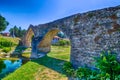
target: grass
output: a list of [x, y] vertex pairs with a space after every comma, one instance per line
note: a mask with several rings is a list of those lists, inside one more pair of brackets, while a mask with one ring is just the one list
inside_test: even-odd
[[9, 57], [11, 58], [0, 58], [0, 60], [18, 60], [20, 58], [15, 58], [11, 57], [13, 58]]
[[18, 38], [6, 37], [0, 36], [0, 40], [8, 40], [16, 44], [17, 45], [18, 44], [20, 39]]
[[[29, 61], [21, 67], [18, 69], [13, 73], [12, 73], [4, 78], [3, 80], [67, 80], [67, 78], [63, 71], [62, 72], [62, 67], [64, 63], [64, 62], [68, 62], [70, 58], [70, 47], [64, 47], [56, 46], [52, 46], [51, 52], [49, 53], [48, 54], [48, 55], [39, 59], [37, 59]], [[27, 53], [26, 54], [27, 56]]]
[[9, 37], [0, 36], [0, 53], [10, 53], [10, 51], [14, 50], [17, 45], [19, 44], [19, 40], [21, 40], [19, 38], [15, 38]]
[[30, 58], [30, 52], [24, 52], [23, 54], [22, 52], [22, 57], [29, 58]]

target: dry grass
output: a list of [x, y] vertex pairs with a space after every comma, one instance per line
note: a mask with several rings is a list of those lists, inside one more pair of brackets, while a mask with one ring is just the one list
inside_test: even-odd
[[35, 79], [38, 80], [68, 80], [66, 76], [65, 75], [61, 75], [57, 72], [46, 67], [46, 68], [41, 69], [40, 67], [38, 71], [35, 75]]

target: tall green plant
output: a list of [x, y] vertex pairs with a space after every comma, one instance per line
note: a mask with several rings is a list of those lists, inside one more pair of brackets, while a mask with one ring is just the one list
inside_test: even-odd
[[[68, 76], [76, 77], [77, 77], [81, 80], [120, 80], [120, 64], [117, 60], [117, 56], [116, 53], [114, 53], [110, 51], [105, 51], [101, 52], [101, 53], [100, 57], [95, 58], [96, 62], [95, 61], [96, 68], [97, 69], [93, 70], [87, 67], [79, 67], [79, 68], [75, 70], [72, 65], [71, 63], [66, 63], [64, 66], [64, 71], [67, 72], [65, 73], [70, 75]], [[74, 76], [73, 75], [74, 73]]]
[[58, 41], [58, 42], [54, 44], [52, 45], [59, 46], [69, 46], [70, 44], [70, 42], [71, 41], [62, 39]]
[[77, 78], [78, 76], [81, 80], [83, 78], [87, 80], [90, 76], [92, 73], [92, 71], [88, 68], [79, 68], [76, 70], [77, 74]]
[[11, 47], [15, 45], [14, 43], [6, 39], [2, 38], [0, 38], [0, 46], [5, 47]]
[[107, 77], [111, 77], [110, 78], [110, 80], [114, 80], [117, 79], [120, 74], [120, 63], [117, 62], [116, 58], [116, 54], [111, 52], [112, 51], [108, 51], [106, 52], [104, 51], [100, 54], [102, 55], [98, 58], [96, 58], [96, 68], [97, 66], [100, 70], [101, 74], [106, 74], [102, 77], [106, 77], [105, 75], [107, 74]]
[[64, 62], [63, 70], [67, 75], [68, 76], [74, 76], [75, 78], [75, 71], [71, 63], [70, 62], [66, 62], [65, 64]]
[[0, 14], [0, 32], [4, 31], [9, 24], [4, 17]]

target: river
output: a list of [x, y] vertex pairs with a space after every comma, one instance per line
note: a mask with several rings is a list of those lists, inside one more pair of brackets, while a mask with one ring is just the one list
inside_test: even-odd
[[14, 60], [0, 60], [0, 80], [8, 75], [8, 74], [13, 72], [21, 66], [22, 66], [22, 60], [20, 59], [16, 60], [12, 61]]

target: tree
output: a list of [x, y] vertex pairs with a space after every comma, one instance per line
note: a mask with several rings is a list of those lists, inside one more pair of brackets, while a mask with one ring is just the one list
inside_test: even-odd
[[0, 32], [5, 30], [6, 28], [9, 24], [4, 17], [0, 15]]
[[11, 27], [9, 31], [11, 36], [14, 37], [14, 36], [18, 37], [19, 33], [18, 35], [18, 29], [16, 25], [12, 28]]
[[60, 31], [61, 32], [58, 32], [57, 36], [59, 36], [61, 38], [65, 38], [65, 34], [64, 33]]
[[20, 37], [24, 34], [22, 34], [22, 30], [20, 26], [18, 29], [18, 35], [19, 33], [18, 37]]
[[9, 31], [11, 36], [14, 37], [13, 27], [12, 29], [11, 27]]
[[10, 30], [9, 31], [11, 36], [15, 36], [20, 38], [24, 36], [23, 35], [27, 32], [26, 31], [24, 28], [23, 31], [21, 27], [18, 28], [17, 26], [14, 26], [14, 28], [10, 28]]
[[22, 31], [22, 36], [25, 35], [26, 31], [24, 28]]

